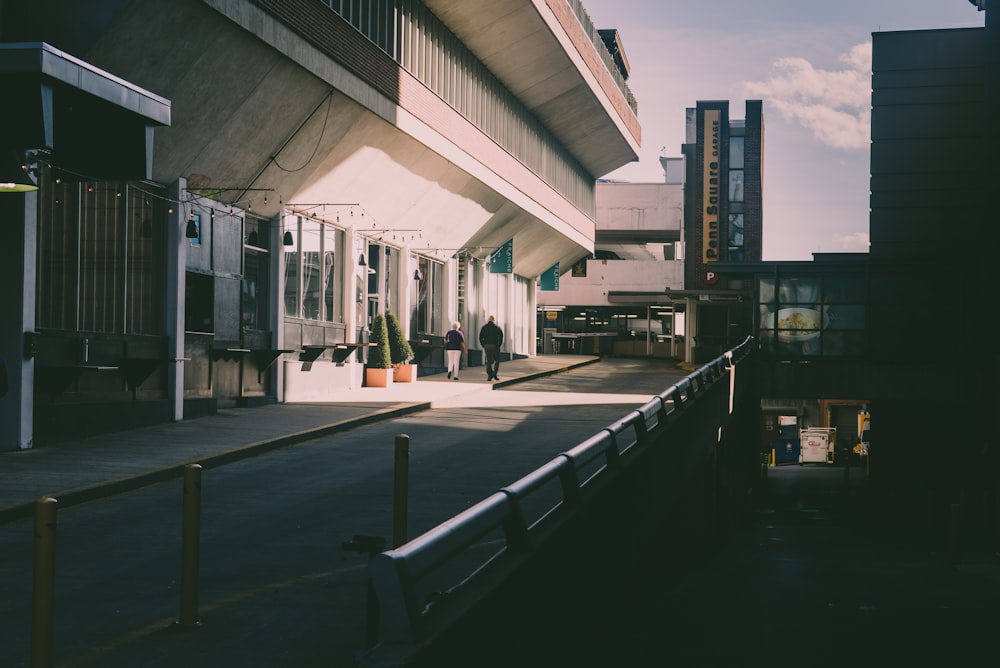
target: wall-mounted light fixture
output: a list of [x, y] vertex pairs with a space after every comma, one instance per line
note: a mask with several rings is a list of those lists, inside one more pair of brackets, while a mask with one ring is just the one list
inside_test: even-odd
[[294, 246], [294, 239], [291, 232], [286, 230], [283, 236], [283, 246]]
[[364, 254], [362, 252], [359, 257], [358, 265], [361, 266], [365, 266], [367, 265]]
[[414, 280], [418, 281], [422, 280], [422, 277], [419, 269], [416, 269], [414, 273]]
[[197, 239], [200, 235], [197, 223], [193, 215], [187, 221], [185, 237], [189, 239]]

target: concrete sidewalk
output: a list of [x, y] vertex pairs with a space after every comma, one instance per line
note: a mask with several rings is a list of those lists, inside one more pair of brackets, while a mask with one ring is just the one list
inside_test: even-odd
[[545, 355], [502, 362], [499, 382], [487, 382], [484, 367], [465, 368], [460, 381], [450, 380], [442, 372], [410, 383], [394, 383], [390, 388], [363, 388], [332, 396], [330, 403], [276, 404], [259, 407], [222, 409], [216, 415], [115, 433], [33, 449], [0, 453], [0, 524], [32, 516], [37, 499], [54, 497], [65, 507], [182, 476], [187, 464], [199, 464], [205, 469], [365, 424], [432, 408], [438, 403], [561, 372], [600, 360], [595, 356]]

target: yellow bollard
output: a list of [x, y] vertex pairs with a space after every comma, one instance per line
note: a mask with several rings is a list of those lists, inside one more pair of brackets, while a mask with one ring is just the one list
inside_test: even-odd
[[770, 466], [775, 468], [776, 464], [776, 452], [774, 448], [772, 448], [771, 453]]
[[34, 559], [31, 664], [32, 668], [49, 668], [52, 663], [54, 585], [56, 531], [56, 511], [57, 499], [44, 497], [35, 502], [35, 544]]
[[183, 493], [181, 586], [180, 591], [180, 614], [176, 626], [184, 628], [198, 627], [203, 623], [198, 620], [198, 601], [200, 534], [201, 467], [198, 463], [185, 466]]
[[401, 433], [395, 437], [395, 464], [393, 514], [393, 548], [397, 548], [406, 543], [407, 539], [408, 491], [408, 470], [409, 436]]

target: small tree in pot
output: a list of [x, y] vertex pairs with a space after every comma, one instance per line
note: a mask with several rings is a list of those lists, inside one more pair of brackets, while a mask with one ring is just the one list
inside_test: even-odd
[[386, 312], [385, 318], [388, 332], [390, 359], [394, 370], [394, 380], [401, 382], [414, 382], [417, 374], [417, 365], [409, 363], [414, 357], [414, 352], [403, 332], [397, 317], [392, 312]]
[[370, 342], [375, 345], [369, 348], [365, 373], [365, 385], [369, 387], [388, 387], [392, 381], [392, 368], [389, 344], [389, 337], [385, 317], [380, 313], [373, 318]]

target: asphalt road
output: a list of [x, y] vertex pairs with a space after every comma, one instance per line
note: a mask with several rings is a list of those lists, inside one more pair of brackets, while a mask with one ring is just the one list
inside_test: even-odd
[[[255, 666], [351, 666], [364, 644], [367, 555], [344, 550], [343, 543], [356, 535], [392, 537], [394, 442], [401, 433], [409, 437], [408, 538], [418, 535], [582, 441], [686, 375], [669, 362], [609, 359], [561, 374], [474, 396], [457, 396], [440, 407], [300, 444], [205, 471], [202, 481], [197, 625], [179, 625], [183, 485], [171, 481], [61, 510], [58, 517], [52, 665], [60, 667]], [[4, 647], [2, 666], [31, 666], [33, 523], [27, 520], [0, 526], [0, 647]]]

